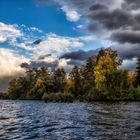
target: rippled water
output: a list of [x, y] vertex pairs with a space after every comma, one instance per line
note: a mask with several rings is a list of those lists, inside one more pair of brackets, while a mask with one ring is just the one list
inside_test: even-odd
[[92, 104], [84, 103], [46, 103], [38, 101], [8, 101], [0, 100], [0, 140], [111, 140], [120, 140], [140, 140], [140, 102], [122, 102], [112, 103], [100, 102], [96, 102]]

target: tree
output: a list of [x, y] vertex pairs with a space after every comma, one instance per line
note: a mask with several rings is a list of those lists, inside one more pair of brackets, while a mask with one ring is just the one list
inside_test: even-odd
[[95, 57], [91, 57], [87, 60], [86, 64], [83, 69], [82, 74], [83, 74], [84, 86], [83, 84], [85, 91], [91, 90], [90, 89], [93, 87], [95, 87], [95, 77], [93, 72], [94, 70], [94, 68], [96, 64], [96, 58]]
[[127, 70], [116, 70], [114, 71], [113, 71], [110, 73], [106, 75], [106, 80], [105, 84], [107, 85], [105, 85], [107, 93], [107, 98], [110, 99], [120, 99], [124, 97], [127, 93], [129, 89], [130, 85], [129, 79], [128, 72]]
[[66, 84], [67, 80], [66, 82], [67, 78], [66, 80], [66, 74], [64, 69], [63, 68], [59, 69], [58, 67], [58, 69], [54, 71], [54, 91], [57, 92], [62, 92], [63, 94]]
[[29, 81], [25, 78], [27, 77], [19, 77], [18, 79], [14, 79], [10, 81], [8, 91], [8, 95], [10, 99], [26, 99], [26, 93], [28, 92], [29, 88]]
[[29, 89], [30, 89], [27, 94], [27, 98], [32, 99], [38, 100], [42, 98], [43, 94], [47, 92], [51, 92], [53, 89], [53, 84], [52, 73], [46, 68], [42, 68], [44, 67], [36, 69], [35, 68], [30, 71], [33, 71], [26, 76], [30, 78], [28, 79], [31, 79], [31, 84]]
[[104, 49], [102, 49], [97, 56], [97, 60], [95, 68], [94, 67], [95, 82], [97, 90], [101, 92], [102, 93], [106, 93], [106, 76], [112, 73], [112, 72], [117, 70], [118, 66], [122, 64], [122, 61], [117, 59], [117, 52], [112, 50], [111, 48], [107, 48], [103, 50]]
[[94, 96], [92, 95], [95, 94], [96, 90], [95, 92], [95, 77], [93, 72], [94, 70], [94, 68], [96, 64], [96, 57], [90, 57], [87, 61], [85, 67], [84, 65], [81, 71], [82, 73], [82, 78], [83, 76], [82, 81], [82, 88], [85, 95], [86, 97], [88, 93], [89, 94], [90, 91], [90, 96]]
[[136, 69], [136, 74], [137, 72], [136, 79], [136, 86], [140, 86], [140, 56], [139, 56]]
[[9, 83], [8, 92], [7, 93], [9, 98], [12, 99], [16, 99], [20, 97], [20, 93], [17, 87], [17, 80], [15, 79], [11, 80]]
[[76, 98], [79, 94], [80, 95], [84, 94], [83, 85], [83, 79], [82, 70], [76, 66], [75, 65], [70, 74], [70, 78], [72, 81], [74, 86], [73, 87], [72, 92], [75, 96]]

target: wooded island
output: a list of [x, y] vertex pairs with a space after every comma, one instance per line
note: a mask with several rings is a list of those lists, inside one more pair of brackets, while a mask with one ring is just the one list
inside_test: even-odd
[[101, 49], [97, 55], [92, 57], [88, 59], [85, 65], [81, 67], [74, 66], [71, 72], [68, 75], [63, 68], [59, 68], [55, 70], [51, 70], [45, 67], [37, 68], [29, 68], [26, 72], [26, 76], [11, 80], [8, 88], [7, 93], [1, 93], [0, 96], [1, 99], [11, 99], [16, 100], [14, 99], [37, 100], [44, 100], [47, 102], [63, 102], [84, 101], [109, 100], [113, 101], [128, 100], [140, 100], [140, 57], [138, 58], [137, 67], [135, 72], [130, 72], [126, 70], [121, 69], [120, 67], [123, 61], [122, 59], [118, 59], [117, 51], [113, 51], [110, 47], [105, 49]]

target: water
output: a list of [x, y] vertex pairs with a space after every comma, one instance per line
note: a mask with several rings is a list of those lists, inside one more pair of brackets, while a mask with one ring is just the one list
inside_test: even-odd
[[85, 103], [46, 103], [39, 101], [12, 101], [0, 100], [0, 140], [114, 140], [140, 140], [140, 102], [119, 102], [115, 103], [97, 102], [91, 104]]

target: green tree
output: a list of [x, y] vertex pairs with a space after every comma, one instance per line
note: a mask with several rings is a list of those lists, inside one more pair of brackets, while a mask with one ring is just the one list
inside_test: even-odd
[[136, 69], [136, 74], [137, 72], [136, 79], [136, 86], [140, 86], [140, 56], [139, 56]]
[[17, 85], [17, 81], [18, 80], [14, 79], [10, 81], [9, 84], [8, 90], [7, 94], [10, 99], [16, 99], [20, 97], [20, 93], [18, 88]]
[[54, 71], [54, 91], [57, 92], [62, 92], [63, 94], [66, 85], [66, 81], [67, 82], [65, 70], [63, 68], [59, 69], [58, 67], [58, 69]]
[[34, 69], [30, 70], [32, 71], [30, 75], [30, 73], [26, 76], [28, 77], [29, 75], [29, 79], [31, 79], [30, 89], [27, 94], [27, 98], [32, 99], [33, 99], [37, 100], [42, 98], [43, 94], [47, 92], [51, 92], [53, 88], [53, 86], [52, 73], [46, 68], [39, 68], [38, 69]]
[[18, 79], [14, 79], [10, 81], [8, 91], [8, 95], [10, 99], [26, 99], [26, 93], [28, 92], [29, 86], [29, 81], [25, 78], [27, 77], [19, 77]]
[[93, 70], [94, 72], [94, 68], [96, 64], [96, 58], [94, 57], [90, 57], [87, 61], [85, 67], [84, 65], [83, 72], [82, 70], [84, 84], [83, 84], [85, 92], [86, 92], [92, 88], [95, 87], [95, 78]]
[[82, 70], [76, 66], [75, 65], [70, 74], [70, 79], [71, 79], [73, 83], [73, 87], [72, 92], [75, 96], [76, 97], [78, 97], [78, 95], [83, 95], [84, 94], [83, 85], [83, 79]]
[[105, 81], [106, 86], [105, 84], [107, 94], [107, 98], [110, 99], [119, 99], [123, 98], [127, 93], [128, 95], [128, 92], [130, 85], [129, 79], [128, 72], [127, 70], [117, 70], [113, 71], [110, 73], [106, 75], [106, 83]]

